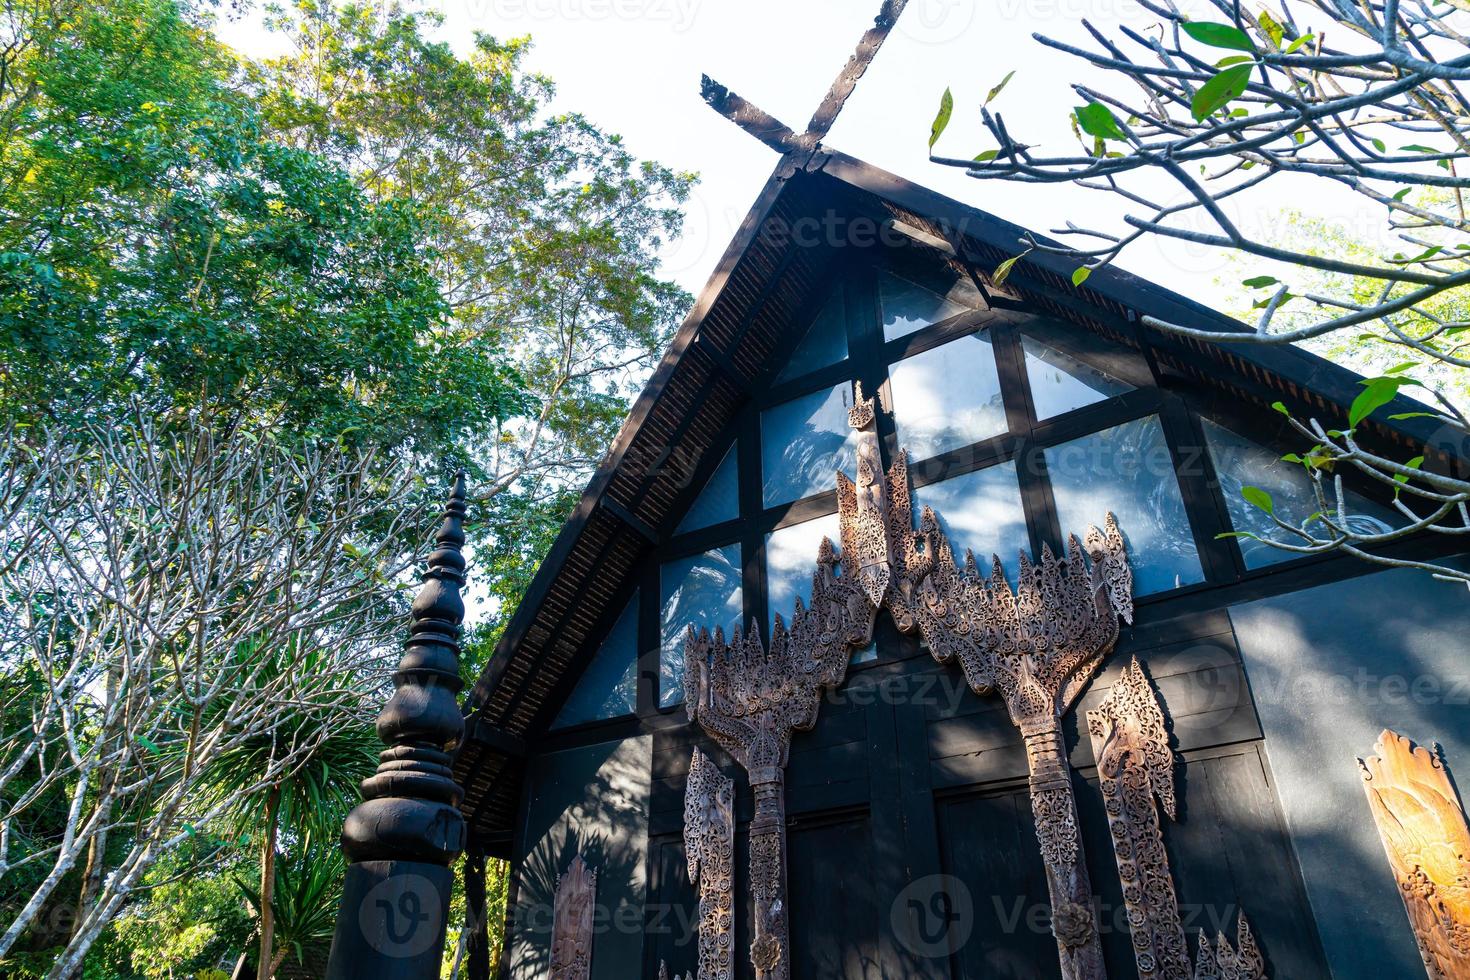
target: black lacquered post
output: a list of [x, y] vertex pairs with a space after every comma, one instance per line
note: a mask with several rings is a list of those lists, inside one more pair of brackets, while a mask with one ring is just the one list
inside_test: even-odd
[[346, 818], [341, 841], [349, 862], [327, 973], [329, 980], [438, 980], [444, 945], [452, 879], [449, 866], [465, 847], [465, 826], [458, 807], [464, 793], [452, 778], [450, 753], [462, 738], [463, 722], [456, 698], [463, 685], [459, 675], [460, 632], [463, 618], [465, 482], [463, 473], [457, 475], [421, 588], [412, 606], [410, 635], [394, 678], [395, 691], [377, 719], [377, 731], [386, 746], [376, 773], [362, 784], [364, 800]]

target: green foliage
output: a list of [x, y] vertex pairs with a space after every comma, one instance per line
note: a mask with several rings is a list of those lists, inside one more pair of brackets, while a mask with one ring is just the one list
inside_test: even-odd
[[1194, 118], [1201, 121], [1223, 108], [1244, 93], [1249, 83], [1254, 63], [1232, 65], [1214, 75], [1199, 88], [1194, 97], [1191, 108]]
[[932, 122], [928, 145], [931, 151], [951, 120], [954, 106], [953, 96], [950, 88], [946, 87], [941, 99], [935, 118]]
[[[216, 966], [220, 961], [233, 959], [243, 949], [254, 926], [232, 876], [242, 867], [249, 867], [240, 851], [227, 850], [206, 861], [199, 853], [185, 853], [165, 861], [150, 872], [147, 891], [111, 928], [111, 940], [89, 958], [88, 980], [96, 968], [98, 980], [108, 976], [124, 980], [166, 980]], [[103, 972], [109, 959], [115, 972]], [[90, 960], [99, 960], [94, 968]]]
[[385, 444], [448, 438], [455, 431], [482, 431], [520, 406], [517, 380], [490, 346], [453, 335], [423, 229], [433, 216], [406, 195], [370, 198], [341, 167], [317, 154], [271, 140], [251, 100], [231, 86], [231, 57], [173, 0], [116, 0], [77, 8], [55, 30], [42, 33], [5, 91], [9, 124], [0, 134], [5, 170], [23, 177], [0, 184], [0, 209], [17, 219], [0, 224], [0, 339], [7, 367], [0, 374], [0, 407], [20, 416], [104, 413], [127, 395], [140, 394], [159, 406], [207, 398], [251, 412], [281, 412], [285, 424], [329, 435], [353, 430]]
[[1186, 22], [1181, 25], [1184, 32], [1197, 41], [1215, 47], [1254, 52], [1255, 48], [1248, 35], [1233, 25], [1208, 22]]
[[[271, 906], [275, 917], [275, 947], [278, 954], [293, 957], [304, 966], [311, 951], [319, 952], [331, 943], [346, 864], [334, 840], [327, 844], [309, 837], [300, 842], [289, 857], [276, 862]], [[259, 884], [237, 875], [235, 883], [258, 916], [261, 908]]]
[[1125, 137], [1115, 117], [1107, 107], [1097, 102], [1091, 102], [1087, 105], [1076, 109], [1077, 122], [1082, 131], [1099, 139], [1123, 140]]

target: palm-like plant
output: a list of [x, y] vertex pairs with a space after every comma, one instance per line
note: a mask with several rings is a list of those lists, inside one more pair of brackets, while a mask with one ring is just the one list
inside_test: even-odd
[[[320, 842], [334, 839], [348, 810], [358, 799], [358, 784], [374, 772], [380, 747], [367, 706], [378, 702], [369, 687], [326, 652], [292, 643], [276, 651], [251, 651], [250, 655], [266, 658], [265, 673], [292, 677], [299, 709], [272, 730], [210, 760], [206, 782], [215, 792], [228, 793], [254, 786], [273, 761], [295, 752], [300, 761], [282, 779], [255, 787], [234, 816], [235, 832], [261, 835], [258, 883], [246, 893], [260, 918], [257, 980], [269, 980], [291, 947], [302, 957], [305, 945], [329, 936], [335, 907], [329, 896], [342, 873], [342, 863], [322, 859], [322, 852], [334, 850]], [[284, 842], [299, 854], [293, 872], [283, 877], [276, 863]]]
[[336, 901], [346, 864], [339, 849], [332, 843], [322, 843], [308, 835], [300, 841], [293, 855], [275, 863], [269, 909], [265, 906], [260, 887], [237, 879], [238, 884], [263, 923], [268, 911], [275, 925], [273, 947], [266, 967], [272, 976], [289, 954], [294, 953], [298, 963], [306, 964], [308, 950], [329, 941], [335, 926]]

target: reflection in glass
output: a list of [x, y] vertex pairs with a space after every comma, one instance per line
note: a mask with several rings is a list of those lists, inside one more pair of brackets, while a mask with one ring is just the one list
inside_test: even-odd
[[1168, 446], [1158, 417], [1152, 416], [1133, 421], [1045, 450], [1045, 458], [1063, 535], [1077, 534], [1081, 538], [1089, 525], [1101, 525], [1109, 511], [1115, 514], [1127, 544], [1134, 577], [1134, 592], [1140, 596], [1203, 581], [1203, 573]]
[[703, 488], [676, 529], [676, 533], [685, 533], [734, 519], [739, 516], [738, 501], [738, 470], [736, 446], [732, 445]]
[[797, 345], [777, 379], [783, 381], [802, 376], [818, 369], [844, 360], [848, 355], [845, 308], [842, 285], [839, 281], [833, 293], [808, 329], [804, 337]]
[[805, 603], [810, 602], [812, 580], [820, 543], [824, 536], [830, 538], [836, 550], [840, 550], [840, 525], [837, 514], [778, 529], [766, 536], [766, 564], [768, 627], [778, 612], [789, 626], [798, 597]]
[[[1299, 543], [1274, 523], [1268, 515], [1243, 499], [1242, 488], [1250, 485], [1270, 494], [1277, 518], [1322, 537], [1330, 533], [1323, 524], [1303, 525], [1306, 518], [1320, 510], [1311, 480], [1301, 466], [1281, 460], [1278, 454], [1209, 420], [1201, 419], [1207, 445], [1234, 529], [1290, 543]], [[1404, 523], [1401, 515], [1354, 492], [1345, 490], [1348, 526], [1361, 533], [1382, 533]], [[1251, 538], [1237, 538], [1246, 567], [1255, 568], [1300, 557]]]
[[637, 679], [637, 596], [636, 592], [612, 627], [559, 713], [552, 727], [559, 728], [632, 714], [636, 711]]
[[913, 493], [915, 526], [924, 505], [936, 511], [958, 562], [963, 562], [966, 549], [973, 551], [981, 574], [990, 574], [992, 556], [998, 556], [1013, 585], [1018, 569], [1018, 554], [1023, 549], [1029, 551], [1029, 538], [1015, 462], [1007, 462], [915, 489]]
[[1043, 420], [1123, 394], [1133, 387], [1091, 366], [1023, 334], [1022, 344], [1036, 418]]
[[879, 291], [885, 341], [895, 339], [979, 306], [981, 298], [969, 278], [948, 273], [942, 278], [920, 285], [885, 271], [879, 273]]
[[900, 445], [917, 461], [1006, 432], [1007, 424], [994, 352], [988, 334], [971, 334], [889, 366], [891, 396]]
[[761, 416], [763, 500], [767, 508], [835, 488], [835, 471], [840, 467], [851, 473], [857, 435], [849, 426], [847, 414], [851, 401], [851, 385], [844, 383], [830, 389], [816, 392], [766, 410]]
[[[840, 522], [837, 514], [777, 529], [766, 536], [765, 549], [767, 596], [767, 641], [778, 612], [786, 624], [790, 625], [798, 596], [807, 604], [810, 600], [813, 575], [817, 567], [816, 561], [822, 537], [830, 537], [836, 554], [840, 554]], [[876, 644], [870, 644], [865, 650], [854, 651], [850, 662], [859, 663], [877, 659]]]
[[660, 569], [660, 609], [661, 635], [659, 704], [667, 707], [683, 701], [684, 651], [685, 636], [689, 626], [713, 630], [717, 626], [724, 627], [727, 637], [742, 620], [741, 560], [739, 545], [730, 545], [688, 558], [667, 562]]

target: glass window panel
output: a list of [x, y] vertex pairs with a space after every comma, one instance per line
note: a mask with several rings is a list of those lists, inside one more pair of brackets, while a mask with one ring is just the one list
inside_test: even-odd
[[802, 376], [818, 369], [845, 360], [848, 355], [845, 304], [842, 286], [840, 282], [793, 352], [777, 380], [783, 381]]
[[833, 515], [777, 529], [766, 536], [766, 567], [768, 626], [772, 626], [777, 612], [788, 625], [791, 621], [798, 595], [805, 604], [810, 602], [812, 576], [816, 568], [816, 559], [822, 537], [829, 537], [835, 547], [839, 545], [840, 527], [838, 515]]
[[948, 274], [921, 285], [885, 271], [879, 273], [879, 292], [885, 341], [895, 339], [979, 306], [980, 296], [969, 278]]
[[1023, 334], [1022, 341], [1026, 368], [1037, 419], [1043, 420], [1120, 395], [1132, 389], [1127, 383], [1118, 380], [1091, 366]]
[[913, 459], [923, 459], [1006, 432], [1007, 426], [997, 367], [990, 338], [984, 334], [972, 334], [890, 365], [889, 372], [891, 394], [900, 446], [908, 449]]
[[667, 707], [683, 701], [684, 651], [685, 636], [689, 626], [713, 630], [717, 626], [724, 627], [727, 637], [743, 620], [741, 559], [739, 545], [730, 545], [688, 558], [665, 563], [660, 570], [661, 647], [660, 660], [660, 707]]
[[[840, 522], [837, 514], [777, 529], [766, 536], [765, 545], [768, 639], [777, 613], [790, 625], [798, 595], [804, 603], [810, 603], [812, 578], [816, 568], [816, 560], [822, 538], [830, 537], [836, 553], [840, 554]], [[876, 642], [866, 648], [852, 653], [851, 663], [861, 663], [877, 659]]]
[[685, 516], [676, 529], [676, 533], [684, 533], [735, 519], [739, 516], [738, 493], [738, 468], [736, 444], [731, 446], [694, 501]]
[[638, 601], [636, 592], [614, 624], [563, 706], [552, 727], [557, 728], [632, 714], [636, 711], [637, 685], [637, 654]]
[[1029, 537], [1022, 501], [1016, 464], [1012, 461], [1000, 464], [915, 489], [913, 493], [915, 526], [924, 505], [935, 509], [958, 562], [963, 560], [966, 549], [973, 551], [980, 570], [988, 575], [992, 556], [999, 556], [1013, 583], [1018, 570], [1018, 554], [1023, 549], [1029, 550]]
[[1109, 511], [1115, 514], [1127, 544], [1134, 577], [1134, 593], [1140, 596], [1202, 581], [1204, 577], [1170, 452], [1157, 416], [1132, 421], [1044, 451], [1063, 535], [1083, 535], [1088, 525], [1101, 525]]
[[[1201, 419], [1206, 442], [1233, 526], [1236, 530], [1287, 541], [1291, 536], [1278, 527], [1269, 516], [1243, 499], [1241, 492], [1243, 486], [1257, 487], [1270, 494], [1277, 517], [1299, 527], [1307, 517], [1319, 510], [1311, 479], [1300, 466], [1281, 460], [1279, 454], [1208, 420]], [[1381, 533], [1403, 524], [1403, 518], [1397, 512], [1351, 491], [1345, 491], [1349, 525], [1362, 533]], [[1239, 537], [1238, 542], [1247, 568], [1255, 568], [1300, 557], [1256, 540]], [[1319, 534], [1327, 530], [1319, 522], [1314, 529]]]
[[851, 403], [851, 385], [844, 383], [829, 389], [816, 392], [766, 410], [761, 417], [763, 500], [767, 508], [835, 488], [835, 473], [839, 467], [852, 472], [856, 437], [848, 422], [847, 413]]

